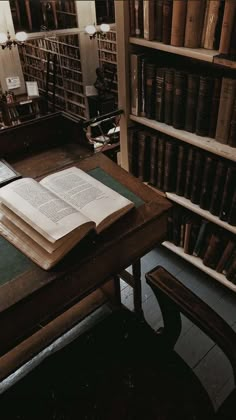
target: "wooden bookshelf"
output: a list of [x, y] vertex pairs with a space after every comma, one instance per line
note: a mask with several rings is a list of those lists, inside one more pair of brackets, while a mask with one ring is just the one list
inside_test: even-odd
[[115, 96], [117, 104], [118, 100], [118, 96], [117, 77], [117, 56], [116, 33], [116, 29], [115, 25], [111, 25], [111, 30], [107, 33], [105, 38], [98, 36], [97, 39], [98, 54], [99, 60], [99, 66], [103, 68], [105, 73], [105, 78], [111, 85], [111, 91]]

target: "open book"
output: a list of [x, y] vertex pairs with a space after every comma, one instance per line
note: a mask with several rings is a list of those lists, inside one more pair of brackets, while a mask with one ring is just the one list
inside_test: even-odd
[[99, 233], [132, 208], [135, 204], [76, 167], [72, 167], [50, 175], [38, 182], [30, 178], [24, 178], [10, 183], [0, 189], [0, 234], [4, 237], [40, 266], [47, 270], [53, 266], [92, 229]]

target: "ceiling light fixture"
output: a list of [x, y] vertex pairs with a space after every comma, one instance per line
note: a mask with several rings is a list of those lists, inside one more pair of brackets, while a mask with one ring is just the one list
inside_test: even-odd
[[16, 39], [11, 39], [11, 35], [10, 34], [8, 30], [7, 33], [0, 32], [0, 45], [2, 48], [3, 49], [7, 48], [11, 49], [12, 47], [17, 45], [20, 46], [24, 45], [24, 42], [27, 40], [28, 36], [25, 32], [20, 32], [16, 33], [15, 38]]
[[89, 35], [90, 39], [95, 39], [95, 37], [99, 35], [100, 36], [103, 38], [106, 38], [107, 32], [111, 31], [110, 30], [110, 26], [111, 25], [104, 23], [100, 25], [100, 30], [97, 31], [96, 26], [94, 25], [87, 25], [85, 28], [85, 32]]

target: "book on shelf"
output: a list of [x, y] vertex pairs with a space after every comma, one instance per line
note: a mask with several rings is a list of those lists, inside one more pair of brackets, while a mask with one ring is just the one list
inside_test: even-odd
[[227, 142], [229, 146], [234, 147], [236, 147], [236, 98], [235, 96], [234, 101], [232, 113], [232, 117], [231, 117], [229, 133], [228, 142]]
[[232, 201], [230, 207], [228, 218], [227, 220], [230, 225], [236, 226], [236, 187], [234, 190]]
[[145, 113], [146, 117], [150, 119], [154, 119], [155, 117], [155, 108], [154, 103], [155, 105], [156, 77], [156, 67], [154, 63], [146, 62], [145, 65]]
[[200, 199], [199, 206], [203, 209], [208, 210], [210, 206], [211, 194], [213, 186], [213, 182], [215, 173], [215, 162], [214, 158], [210, 156], [206, 156], [204, 160], [204, 168], [202, 182], [201, 186]]
[[137, 133], [138, 141], [138, 177], [141, 181], [146, 182], [144, 181], [149, 182], [150, 172], [150, 134], [147, 130], [142, 130]]
[[187, 11], [186, 16], [185, 35], [184, 46], [188, 48], [199, 48], [201, 43], [201, 37], [203, 26], [205, 11], [205, 0], [187, 0]]
[[164, 122], [164, 100], [165, 80], [165, 69], [163, 68], [157, 68], [156, 75], [156, 92], [155, 111], [155, 119], [160, 122]]
[[21, 178], [21, 176], [8, 162], [3, 159], [1, 159], [0, 162], [0, 187], [2, 187], [7, 184], [11, 182], [20, 178]]
[[221, 87], [221, 80], [218, 76], [213, 79], [213, 89], [211, 105], [211, 109], [209, 121], [209, 129], [208, 136], [210, 137], [215, 138], [216, 129], [218, 113], [220, 99]]
[[131, 54], [130, 58], [130, 62], [131, 84], [131, 113], [134, 115], [138, 116], [141, 110], [141, 96], [140, 98], [141, 90], [141, 63], [145, 55], [141, 54]]
[[202, 136], [208, 136], [209, 130], [209, 126], [211, 110], [211, 106], [213, 89], [213, 78], [211, 77], [201, 75], [199, 85], [199, 92], [197, 105], [196, 118], [196, 134]]
[[150, 136], [150, 176], [149, 180], [150, 184], [154, 185], [155, 187], [157, 180], [157, 167], [158, 147], [158, 135], [155, 133], [151, 133]]
[[192, 187], [193, 175], [194, 168], [195, 154], [196, 150], [192, 147], [191, 146], [188, 150], [187, 160], [186, 167], [186, 175], [185, 182], [184, 197], [190, 200]]
[[130, 0], [130, 30], [131, 36], [142, 37], [143, 35], [143, 0]]
[[165, 80], [164, 101], [164, 120], [165, 124], [170, 125], [172, 125], [173, 121], [173, 101], [174, 81], [174, 69], [168, 67], [165, 71]]
[[232, 259], [230, 264], [227, 270], [226, 275], [227, 280], [228, 280], [233, 283], [236, 284], [236, 257], [235, 255], [233, 259]]
[[236, 258], [236, 249], [235, 247], [232, 253], [226, 262], [224, 267], [222, 273], [226, 276], [229, 269], [232, 265]]
[[230, 213], [233, 197], [235, 191], [236, 181], [236, 167], [230, 166], [229, 166], [227, 170], [226, 178], [225, 180], [222, 198], [220, 211], [219, 218], [224, 221], [228, 221], [228, 218]]
[[235, 249], [235, 247], [236, 245], [234, 240], [232, 239], [228, 239], [225, 249], [222, 254], [216, 266], [216, 271], [220, 273], [222, 273], [228, 260], [229, 260]]
[[203, 257], [203, 264], [213, 269], [215, 269], [220, 258], [222, 254], [224, 248], [223, 244], [224, 242], [222, 239], [222, 235], [218, 231], [212, 233], [207, 247]]
[[190, 241], [191, 231], [193, 223], [192, 221], [192, 217], [189, 215], [186, 220], [185, 223], [184, 243], [183, 246], [184, 253], [189, 254], [190, 254]]
[[162, 42], [165, 44], [170, 44], [171, 36], [172, 17], [173, 1], [171, 0], [163, 0], [163, 5], [162, 24]]
[[176, 189], [175, 191], [177, 195], [183, 196], [184, 194], [186, 175], [186, 171], [187, 151], [186, 146], [183, 144], [178, 144], [177, 147], [177, 160], [176, 179]]
[[204, 243], [204, 239], [206, 235], [207, 230], [209, 226], [209, 221], [205, 219], [202, 219], [201, 223], [193, 250], [193, 256], [199, 257], [203, 248]]
[[229, 78], [223, 77], [222, 80], [220, 99], [218, 114], [216, 130], [215, 138], [219, 143], [227, 144], [230, 130], [230, 125], [233, 112], [234, 102], [236, 94], [236, 79]]
[[186, 99], [186, 108], [185, 121], [185, 130], [191, 132], [195, 132], [196, 124], [196, 117], [197, 107], [199, 88], [199, 75], [190, 73], [188, 73], [187, 78]]
[[205, 12], [205, 25], [203, 26], [202, 41], [202, 47], [206, 49], [214, 49], [215, 47], [216, 35], [217, 22], [218, 22], [220, 7], [221, 0], [207, 0], [207, 4]]
[[186, 20], [187, 4], [186, 0], [175, 0], [173, 3], [172, 17], [171, 32], [171, 37], [170, 44], [174, 46], [181, 47], [184, 45], [185, 24]]
[[150, 41], [155, 39], [155, 35], [156, 31], [155, 26], [156, 17], [155, 15], [156, 9], [155, 0], [143, 0], [143, 18], [144, 22], [143, 23], [143, 27], [144, 39], [150, 40]]
[[190, 198], [191, 202], [195, 204], [199, 204], [200, 200], [201, 190], [201, 186], [203, 174], [203, 160], [202, 151], [197, 149], [196, 148], [194, 160], [194, 164], [192, 176], [190, 181], [191, 183], [191, 193]]
[[220, 208], [223, 194], [226, 177], [227, 169], [227, 167], [224, 161], [220, 160], [216, 163], [216, 169], [214, 178], [213, 183], [213, 188], [211, 193], [211, 197], [209, 211], [214, 215], [218, 216], [220, 212]]
[[156, 186], [160, 189], [164, 188], [163, 187], [164, 168], [165, 156], [165, 139], [164, 135], [159, 134], [158, 140], [157, 167], [157, 182]]
[[174, 143], [172, 139], [167, 138], [165, 142], [165, 153], [164, 164], [163, 185], [163, 189], [164, 191], [168, 191], [170, 192], [175, 190], [176, 186], [175, 187], [176, 181], [176, 177], [173, 177], [173, 173], [176, 173], [176, 146], [175, 141]]
[[185, 115], [186, 93], [186, 81], [187, 81], [185, 72], [176, 70], [174, 74], [174, 78], [173, 99], [173, 127], [177, 128], [178, 129], [183, 129], [185, 124]]
[[156, 39], [158, 42], [162, 42], [162, 37], [163, 19], [163, 1], [165, 0], [156, 0], [156, 35]]
[[130, 172], [135, 176], [137, 177], [138, 175], [138, 155], [139, 151], [138, 147], [139, 145], [137, 136], [138, 134], [139, 129], [131, 129], [128, 134], [128, 156], [129, 172]]
[[41, 267], [47, 270], [53, 266], [81, 240], [92, 231], [100, 233], [132, 208], [135, 204], [95, 179], [90, 175], [75, 167], [72, 167], [47, 176], [38, 182], [30, 178], [24, 178], [11, 182], [0, 190], [1, 207], [0, 212], [0, 233], [9, 241]]
[[236, 13], [236, 2], [231, 0], [225, 0], [224, 12], [223, 17], [221, 33], [220, 39], [219, 52], [221, 54], [229, 54], [231, 36], [233, 28], [235, 15]]

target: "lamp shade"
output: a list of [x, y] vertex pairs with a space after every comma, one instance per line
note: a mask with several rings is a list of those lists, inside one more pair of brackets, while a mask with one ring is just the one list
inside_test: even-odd
[[25, 42], [28, 37], [27, 33], [22, 31], [23, 32], [17, 32], [15, 36], [16, 40], [20, 42]]
[[109, 32], [110, 30], [110, 25], [105, 23], [104, 23], [100, 25], [100, 30], [103, 32]]
[[96, 31], [96, 29], [94, 25], [88, 25], [85, 27], [85, 31], [90, 35], [93, 35]]

